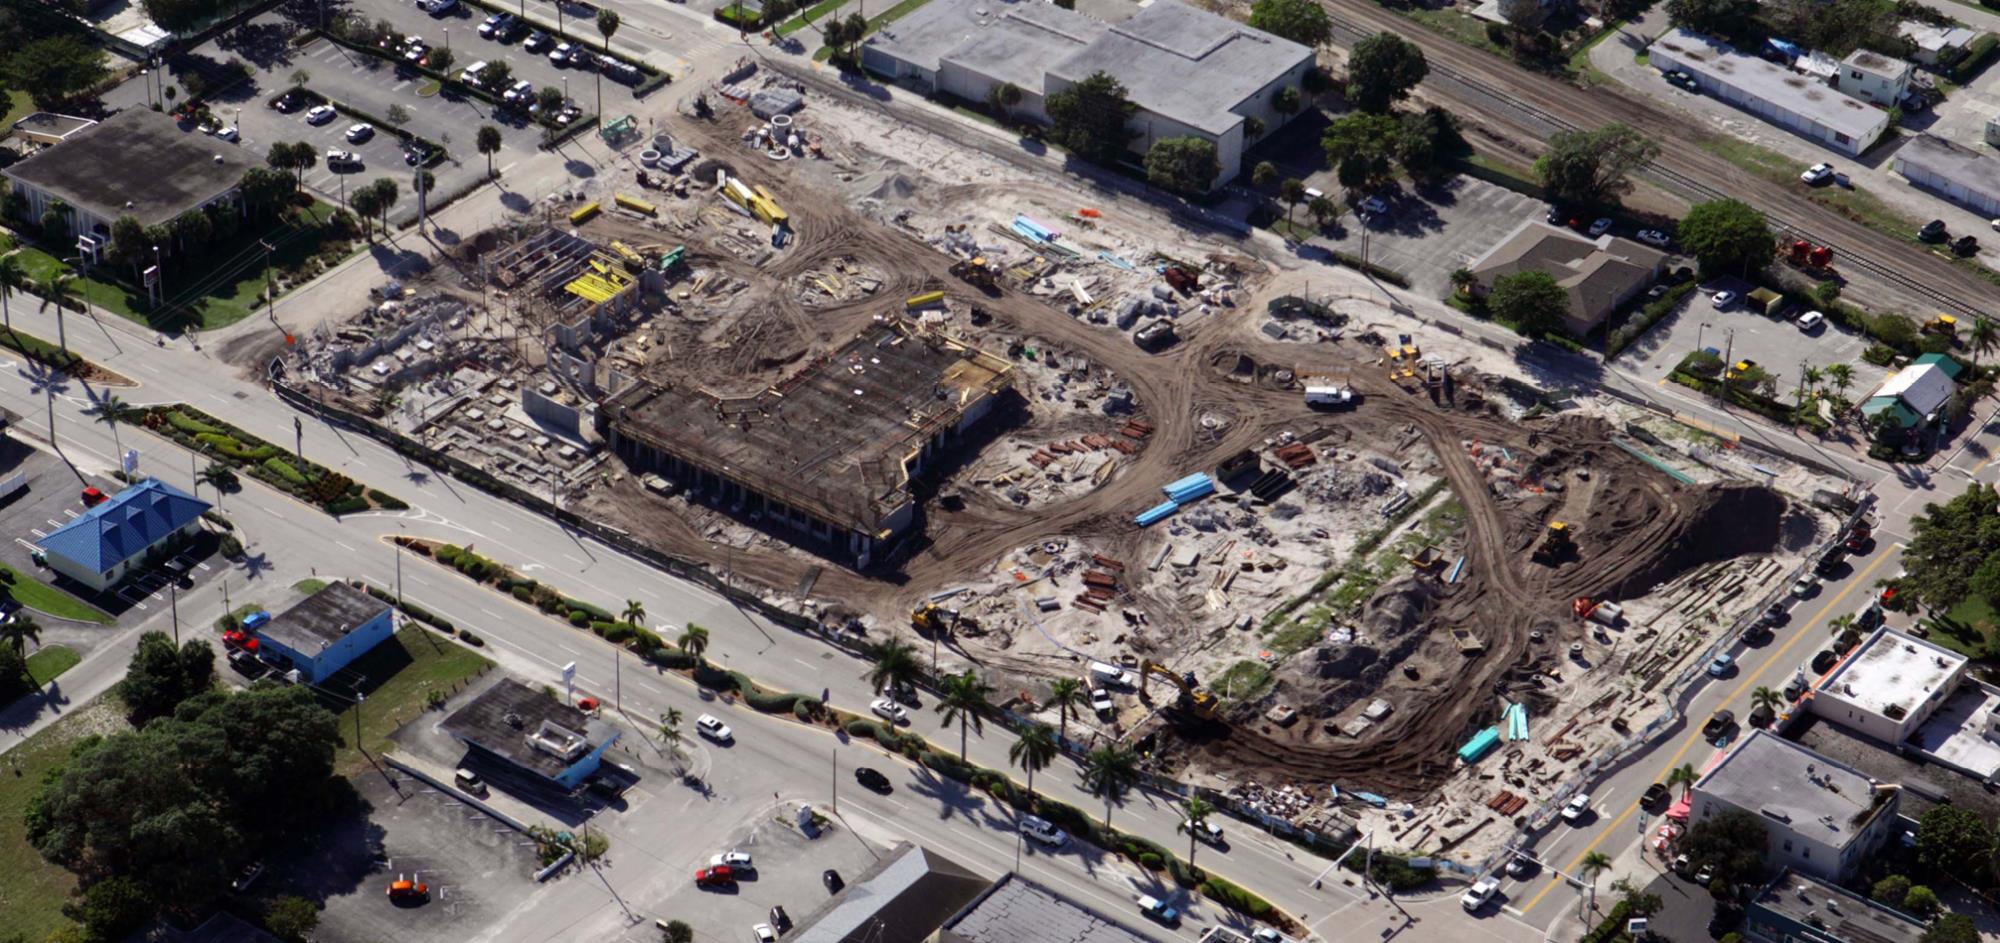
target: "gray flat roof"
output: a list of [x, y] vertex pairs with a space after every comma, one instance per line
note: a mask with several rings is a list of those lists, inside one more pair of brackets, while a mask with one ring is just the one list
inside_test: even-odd
[[1036, 0], [935, 0], [872, 35], [866, 43], [898, 59], [935, 72], [946, 59], [977, 73], [1012, 83], [1038, 95], [1044, 90], [1044, 74], [1062, 59], [1101, 36], [1108, 28], [1104, 22]]
[[921, 940], [988, 887], [988, 881], [953, 861], [927, 849], [903, 842], [802, 921], [798, 930], [786, 937], [792, 943], [892, 943]]
[[1733, 806], [1786, 824], [1793, 832], [1808, 835], [1835, 847], [1844, 847], [1858, 835], [1874, 808], [1874, 783], [1862, 773], [1764, 730], [1755, 730], [1698, 781], [1694, 789]]
[[948, 921], [938, 935], [938, 943], [1145, 943], [1149, 938], [1052, 890], [1012, 872]]
[[1919, 134], [1905, 142], [1896, 154], [1897, 160], [1908, 163], [1926, 172], [1945, 178], [1989, 199], [2000, 200], [2000, 158], [1929, 134]]
[[593, 747], [616, 733], [609, 726], [592, 719], [581, 710], [510, 678], [502, 678], [480, 695], [447, 717], [439, 727], [447, 734], [505, 758], [522, 767], [552, 778], [566, 771], [573, 763], [531, 743], [531, 736], [544, 732], [573, 734], [585, 741], [586, 747]]
[[1675, 29], [1661, 36], [1652, 47], [1666, 49], [1681, 68], [1735, 88], [1758, 99], [1812, 119], [1857, 141], [1865, 141], [1887, 124], [1886, 112], [1847, 96], [1825, 84], [1762, 59], [1737, 52], [1727, 43], [1684, 29]]
[[57, 196], [78, 209], [111, 221], [129, 213], [146, 226], [159, 225], [234, 188], [246, 170], [261, 163], [237, 144], [220, 141], [197, 130], [183, 130], [172, 117], [143, 108], [128, 108], [5, 170], [7, 176]]
[[1102, 69], [1126, 86], [1130, 100], [1148, 111], [1219, 136], [1243, 119], [1232, 111], [1314, 54], [1306, 47], [1173, 0], [1155, 0], [1130, 19], [1109, 28], [1104, 36], [1050, 69], [1051, 74], [1075, 83]]
[[1817, 686], [1819, 696], [1831, 696], [1866, 710], [1896, 719], [1892, 709], [1901, 708], [1905, 718], [1916, 706], [1926, 703], [1944, 684], [1954, 684], [1967, 659], [1964, 655], [1885, 627], [1878, 628], [1862, 645]]
[[1763, 890], [1753, 902], [1755, 907], [1813, 928], [1812, 939], [1853, 943], [1916, 943], [1925, 935], [1926, 927], [1914, 919], [1834, 885], [1788, 870]]
[[295, 651], [312, 654], [337, 641], [389, 608], [387, 604], [343, 581], [334, 581], [295, 605], [276, 615], [255, 634], [277, 642]]

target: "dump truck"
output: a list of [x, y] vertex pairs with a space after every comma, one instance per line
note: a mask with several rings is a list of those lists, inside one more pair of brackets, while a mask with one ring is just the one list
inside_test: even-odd
[[1541, 538], [1531, 553], [1531, 560], [1537, 564], [1556, 565], [1573, 547], [1573, 537], [1568, 524], [1558, 521], [1551, 521], [1547, 525]]
[[1146, 659], [1141, 665], [1140, 680], [1140, 696], [1142, 701], [1148, 700], [1148, 682], [1152, 676], [1159, 676], [1175, 687], [1181, 693], [1176, 706], [1200, 719], [1210, 719], [1215, 716], [1219, 705], [1219, 699], [1211, 692], [1201, 687], [1192, 673], [1178, 673], [1165, 666]]

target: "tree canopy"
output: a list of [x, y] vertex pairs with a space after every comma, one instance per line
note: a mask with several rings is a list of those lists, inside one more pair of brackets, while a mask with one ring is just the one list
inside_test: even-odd
[[1126, 88], [1108, 73], [1099, 70], [1071, 87], [1045, 97], [1045, 109], [1051, 121], [1051, 139], [1078, 156], [1096, 163], [1109, 164], [1118, 162], [1125, 153], [1129, 134], [1125, 122], [1137, 108], [1129, 100]]
[[1550, 274], [1537, 271], [1524, 271], [1497, 278], [1488, 295], [1488, 307], [1495, 318], [1514, 323], [1522, 334], [1532, 337], [1563, 329], [1564, 317], [1569, 313], [1569, 301], [1567, 293]]
[[1659, 147], [1626, 124], [1615, 123], [1595, 130], [1562, 132], [1550, 137], [1542, 156], [1535, 161], [1534, 169], [1549, 198], [1560, 207], [1578, 210], [1595, 210], [1615, 206], [1622, 195], [1630, 190], [1629, 175], [1657, 156]]
[[1767, 830], [1757, 815], [1739, 810], [1729, 810], [1709, 817], [1691, 826], [1682, 843], [1694, 866], [1715, 865], [1718, 879], [1738, 884], [1754, 882], [1762, 872], [1767, 846]]
[[1940, 608], [1952, 606], [1968, 595], [1974, 575], [1983, 562], [2000, 554], [2000, 496], [1981, 484], [1970, 483], [1962, 494], [1942, 504], [1927, 504], [1922, 514], [1912, 519], [1913, 536], [1902, 558], [1905, 574], [1898, 579], [1899, 597], [1906, 594], [1927, 605]]
[[1918, 864], [1930, 873], [1947, 875], [1960, 873], [1971, 867], [1981, 867], [1993, 854], [1995, 837], [1992, 829], [1977, 812], [1960, 806], [1939, 806], [1926, 811], [1920, 819], [1915, 838]]
[[59, 108], [84, 96], [109, 76], [103, 51], [74, 36], [51, 36], [26, 43], [8, 57], [4, 77], [4, 85], [26, 92], [37, 106], [46, 109]]
[[1347, 98], [1355, 107], [1367, 112], [1386, 113], [1428, 75], [1428, 65], [1420, 48], [1394, 33], [1382, 32], [1361, 40], [1352, 47], [1348, 62]]
[[1761, 270], [1772, 262], [1776, 249], [1776, 238], [1761, 212], [1740, 200], [1724, 199], [1696, 204], [1678, 225], [1678, 237], [1683, 248], [1698, 259], [1704, 272], [1728, 273], [1747, 276]]
[[1203, 138], [1188, 136], [1157, 139], [1146, 154], [1145, 165], [1148, 181], [1157, 187], [1185, 195], [1197, 195], [1207, 192], [1221, 171], [1214, 143]]
[[1332, 22], [1325, 9], [1313, 0], [1256, 0], [1252, 5], [1248, 21], [1250, 26], [1309, 47], [1325, 46], [1332, 40]]
[[1716, 36], [1731, 37], [1743, 31], [1748, 25], [1757, 8], [1756, 0], [1667, 0], [1665, 8], [1673, 25]]
[[1979, 943], [1981, 938], [1976, 925], [1970, 916], [1957, 913], [1947, 913], [1937, 918], [1921, 938], [1921, 943]]
[[130, 719], [137, 727], [171, 714], [184, 702], [209, 690], [215, 681], [213, 650], [205, 640], [191, 639], [177, 650], [164, 632], [148, 631], [141, 636], [125, 677], [115, 688], [116, 695], [126, 705]]
[[150, 19], [161, 28], [174, 33], [188, 33], [229, 8], [223, 0], [141, 0], [141, 7]]

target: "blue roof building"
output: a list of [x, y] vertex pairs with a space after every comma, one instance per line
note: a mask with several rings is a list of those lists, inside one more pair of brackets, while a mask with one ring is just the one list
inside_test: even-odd
[[201, 516], [211, 505], [156, 479], [146, 479], [119, 492], [36, 542], [54, 571], [97, 590], [107, 589], [143, 566], [154, 551], [192, 535], [198, 529]]

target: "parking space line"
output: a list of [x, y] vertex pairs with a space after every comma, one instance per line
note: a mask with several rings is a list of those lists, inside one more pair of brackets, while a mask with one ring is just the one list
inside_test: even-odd
[[42, 538], [46, 536], [44, 532], [38, 528], [31, 528], [31, 532], [38, 538]]

